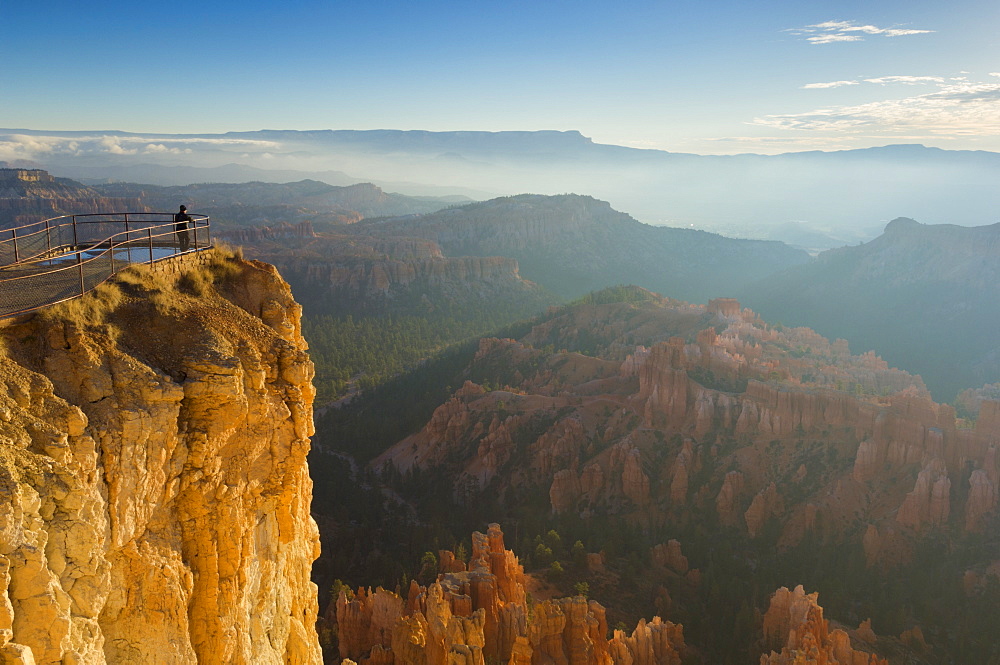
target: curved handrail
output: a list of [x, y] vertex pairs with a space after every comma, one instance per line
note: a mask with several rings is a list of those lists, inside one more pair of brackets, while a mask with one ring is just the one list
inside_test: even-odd
[[152, 263], [184, 253], [212, 248], [209, 219], [206, 215], [191, 214], [187, 230], [177, 230], [172, 213], [93, 213], [82, 215], [68, 215], [1, 231], [0, 235], [10, 233], [10, 238], [0, 238], [0, 318], [18, 315], [80, 296], [106, 281], [126, 266], [135, 263]]

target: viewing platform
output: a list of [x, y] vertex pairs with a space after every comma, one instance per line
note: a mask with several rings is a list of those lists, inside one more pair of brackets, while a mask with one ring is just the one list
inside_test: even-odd
[[188, 231], [176, 231], [173, 213], [98, 213], [81, 215], [67, 215], [0, 231], [0, 319], [26, 313], [83, 295], [128, 266], [137, 263], [149, 264], [212, 248], [209, 216], [189, 213]]

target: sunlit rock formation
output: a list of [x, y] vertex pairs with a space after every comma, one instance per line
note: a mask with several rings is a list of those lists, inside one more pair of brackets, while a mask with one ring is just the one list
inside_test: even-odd
[[[830, 630], [828, 623], [823, 617], [823, 609], [817, 603], [818, 593], [806, 594], [801, 585], [790, 591], [784, 587], [778, 589], [772, 597], [769, 608], [763, 618], [764, 644], [771, 652], [761, 656], [759, 665], [889, 665], [887, 661], [867, 652], [855, 650], [847, 633], [840, 629]], [[867, 633], [872, 633], [869, 624]]]
[[3, 662], [96, 664], [107, 663], [319, 663], [321, 659], [315, 628], [317, 590], [310, 580], [311, 563], [318, 555], [318, 533], [310, 516], [311, 484], [305, 461], [312, 429], [313, 370], [299, 328], [300, 309], [272, 267], [219, 257], [185, 275], [143, 274], [81, 301], [2, 328], [7, 350], [0, 360], [0, 483], [5, 499], [0, 506], [0, 647]]
[[567, 665], [679, 665], [685, 649], [682, 627], [656, 618], [649, 622], [641, 621], [630, 636], [617, 629], [609, 641], [605, 610], [598, 602], [579, 596], [541, 601], [529, 607], [525, 590], [525, 574], [514, 553], [504, 548], [503, 535], [498, 524], [491, 524], [487, 534], [473, 533], [473, 550], [467, 571], [442, 571], [431, 585], [423, 587], [412, 582], [405, 598], [380, 588], [374, 591], [361, 589], [352, 597], [342, 590], [336, 604], [340, 657], [360, 664], [381, 665], [481, 665], [487, 661], [526, 665], [551, 662]]

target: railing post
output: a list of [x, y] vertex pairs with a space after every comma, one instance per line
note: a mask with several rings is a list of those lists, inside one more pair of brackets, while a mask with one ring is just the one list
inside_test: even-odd
[[151, 264], [153, 261], [153, 243], [151, 231], [151, 227], [147, 227], [147, 231], [149, 251], [149, 263]]
[[194, 239], [193, 246], [195, 250], [199, 249], [198, 238], [198, 219], [192, 219], [192, 225], [194, 233]]
[[17, 229], [15, 226], [12, 230], [15, 263], [19, 263], [19, 256], [17, 238]]
[[76, 215], [72, 215], [73, 242], [73, 249], [77, 250], [79, 249], [78, 245], [79, 245], [76, 219]]
[[81, 297], [85, 292], [85, 286], [82, 257], [82, 254], [79, 250], [76, 252], [80, 287], [80, 291]]
[[51, 253], [51, 240], [50, 233], [49, 220], [46, 218], [45, 222], [46, 244], [47, 248], [46, 252], [49, 256]]

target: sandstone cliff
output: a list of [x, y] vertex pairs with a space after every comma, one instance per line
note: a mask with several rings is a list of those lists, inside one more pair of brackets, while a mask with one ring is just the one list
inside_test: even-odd
[[318, 555], [318, 533], [309, 513], [311, 483], [305, 462], [312, 430], [312, 370], [299, 329], [300, 310], [274, 268], [219, 255], [181, 275], [139, 271], [89, 297], [3, 327], [6, 352], [0, 360], [0, 484], [6, 497], [0, 508], [0, 652], [4, 663], [247, 663], [320, 663], [315, 627], [316, 589], [309, 579], [311, 563]]

